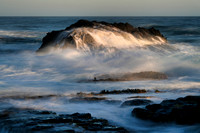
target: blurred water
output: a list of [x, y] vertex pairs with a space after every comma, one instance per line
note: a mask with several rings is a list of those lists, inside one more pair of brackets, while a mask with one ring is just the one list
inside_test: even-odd
[[[62, 94], [67, 95], [78, 92], [96, 92], [105, 89], [115, 89], [138, 88], [152, 90], [159, 89], [167, 92], [156, 94], [144, 94], [156, 97], [150, 99], [157, 103], [165, 99], [173, 99], [189, 95], [200, 95], [200, 22], [200, 17], [0, 17], [0, 97], [7, 96], [31, 95]], [[142, 27], [149, 28], [154, 27], [160, 30], [163, 35], [167, 37], [169, 44], [180, 50], [176, 52], [171, 52], [166, 55], [161, 55], [153, 51], [148, 50], [126, 51], [120, 55], [115, 55], [110, 57], [94, 56], [78, 53], [68, 50], [40, 56], [34, 52], [40, 47], [43, 38], [48, 31], [64, 29], [79, 19], [93, 20], [111, 22], [127, 22], [136, 27]], [[128, 108], [120, 108], [119, 106], [95, 103], [96, 104], [70, 104], [61, 98], [51, 99], [45, 100], [22, 100], [12, 99], [6, 100], [6, 105], [2, 104], [0, 107], [2, 109], [8, 106], [27, 107], [37, 109], [43, 109], [52, 110], [61, 113], [88, 112], [92, 113], [95, 117], [103, 117], [114, 123], [121, 125], [131, 130], [135, 130], [139, 132], [150, 132], [154, 133], [159, 132], [195, 132], [195, 126], [180, 126], [172, 124], [162, 125], [141, 121], [131, 116], [131, 111], [134, 107]], [[157, 81], [140, 81], [124, 82], [102, 83], [77, 83], [77, 80], [84, 78], [92, 78], [95, 73], [122, 72], [137, 72], [140, 71], [160, 71], [169, 74], [169, 80]], [[123, 95], [119, 96], [115, 95], [109, 98], [124, 101], [130, 95]], [[169, 127], [164, 129], [164, 127]]]

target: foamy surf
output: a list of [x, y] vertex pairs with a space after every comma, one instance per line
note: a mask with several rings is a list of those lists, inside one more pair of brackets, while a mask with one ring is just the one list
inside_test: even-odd
[[[199, 27], [199, 23], [193, 23], [200, 18], [186, 18], [179, 17], [167, 18], [153, 17], [149, 18], [143, 17], [128, 17], [116, 18], [104, 17], [100, 18], [84, 18], [90, 20], [95, 19], [99, 21], [104, 20], [112, 23], [113, 27], [104, 23], [102, 27], [95, 25], [86, 27], [78, 26], [73, 26], [69, 29], [65, 29], [61, 31], [49, 33], [44, 44], [48, 44], [42, 48], [46, 49], [49, 45], [52, 49], [40, 57], [34, 52], [41, 46], [41, 42], [35, 42], [31, 44], [20, 40], [16, 43], [15, 39], [8, 44], [1, 40], [0, 43], [0, 76], [0, 114], [8, 112], [7, 117], [6, 116], [0, 120], [0, 132], [16, 132], [20, 129], [25, 132], [25, 129], [44, 126], [44, 131], [50, 131], [51, 126], [38, 124], [41, 118], [32, 112], [39, 113], [45, 109], [47, 114], [49, 110], [57, 113], [56, 115], [64, 114], [83, 113], [90, 113], [93, 117], [107, 119], [109, 123], [117, 126], [121, 126], [129, 131], [138, 133], [142, 132], [155, 133], [165, 132], [168, 133], [174, 132], [181, 133], [190, 132], [199, 133], [199, 125], [178, 125], [174, 123], [164, 124], [141, 120], [130, 114], [137, 106], [130, 106], [122, 107], [123, 103], [130, 100], [149, 100], [156, 104], [160, 104], [163, 100], [170, 99], [174, 99], [191, 95], [200, 95], [200, 75], [199, 44], [199, 40], [196, 36], [181, 34], [186, 31], [176, 32], [181, 29], [188, 30], [185, 19], [193, 27]], [[27, 31], [36, 32], [37, 36], [41, 40], [44, 34], [40, 35], [43, 31], [57, 30], [72, 24], [80, 18], [58, 17], [54, 18], [50, 17], [14, 17], [13, 19], [28, 27]], [[146, 80], [107, 82], [77, 82], [81, 79], [94, 79], [95, 75], [125, 73], [136, 73], [146, 71], [153, 71], [166, 73], [169, 79], [163, 80]], [[126, 23], [124, 27], [129, 27], [130, 31], [119, 26], [119, 23], [115, 24], [112, 22], [120, 22], [118, 21], [128, 22], [134, 25], [146, 27], [150, 28], [152, 23], [155, 28], [160, 30], [168, 39], [168, 44], [163, 43], [153, 44], [143, 43], [143, 38], [151, 42], [152, 40], [147, 36], [158, 36], [164, 38], [157, 34], [149, 35], [153, 30], [138, 28], [130, 28]], [[6, 36], [4, 33], [5, 38], [23, 38], [27, 39], [26, 33], [20, 32], [26, 30], [14, 22], [4, 18], [0, 22], [0, 29], [6, 31], [10, 30], [19, 32], [23, 37], [16, 35]], [[146, 93], [126, 93], [136, 89], [146, 90]], [[21, 50], [18, 54], [12, 51], [1, 54], [5, 50], [12, 50], [14, 49]], [[62, 127], [58, 121], [58, 125], [53, 125], [57, 131], [61, 131]], [[89, 43], [90, 37], [97, 42], [90, 47]], [[34, 119], [24, 119], [29, 110], [28, 117], [34, 117], [36, 121], [31, 121]], [[51, 114], [49, 115], [39, 115], [46, 120]], [[68, 35], [75, 37], [76, 34], [77, 38], [71, 38], [72, 43], [66, 44], [71, 41]], [[137, 107], [141, 108], [145, 108], [145, 104]], [[20, 128], [26, 124], [30, 125], [24, 128]], [[142, 31], [149, 32], [146, 36]], [[53, 115], [53, 121], [58, 117]], [[71, 129], [77, 131], [77, 126]], [[6, 23], [10, 25], [6, 27], [3, 27]], [[190, 43], [186, 40], [192, 40]], [[116, 92], [120, 94], [111, 94]], [[12, 120], [7, 122], [8, 118]], [[112, 39], [110, 41], [107, 36]], [[68, 127], [65, 123], [64, 127]]]

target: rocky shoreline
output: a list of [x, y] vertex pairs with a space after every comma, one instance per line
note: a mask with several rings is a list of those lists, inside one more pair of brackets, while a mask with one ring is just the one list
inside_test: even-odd
[[29, 109], [17, 108], [9, 108], [0, 112], [0, 126], [4, 129], [0, 129], [8, 132], [19, 133], [35, 132], [36, 133], [46, 132], [51, 133], [72, 133], [93, 132], [98, 132], [119, 133], [127, 133], [128, 131], [122, 127], [111, 125], [108, 121], [104, 119], [100, 119], [93, 117], [92, 117], [90, 113], [85, 113], [79, 114], [81, 113], [67, 114], [57, 114], [54, 112]]
[[[148, 96], [158, 93], [165, 93], [164, 91], [156, 90], [151, 91], [143, 89], [125, 89], [123, 90], [103, 90], [99, 92], [95, 92], [85, 93], [81, 92], [67, 96], [61, 95], [55, 95], [33, 96], [27, 96], [21, 97], [11, 96], [0, 99], [2, 101], [6, 99], [24, 100], [30, 100], [43, 99], [48, 100], [48, 98], [66, 98], [66, 104], [85, 104], [102, 104], [108, 106], [116, 106], [122, 109], [128, 109], [135, 108], [130, 112], [126, 112], [127, 114], [131, 113], [134, 120], [134, 116], [139, 119], [151, 121], [159, 124], [166, 123], [174, 123], [182, 125], [194, 125], [200, 123], [200, 116], [199, 112], [200, 108], [200, 96], [187, 96], [183, 98], [179, 98], [175, 100], [163, 100], [160, 104], [156, 104], [149, 98], [153, 98], [156, 96]], [[30, 108], [23, 108], [12, 107], [8, 108], [0, 109], [0, 125], [2, 131], [18, 133], [34, 132], [39, 133], [45, 132], [54, 133], [54, 132], [58, 133], [67, 132], [71, 133], [92, 132], [98, 132], [117, 133], [136, 132], [133, 130], [129, 131], [129, 129], [116, 125], [105, 119], [93, 117], [90, 113], [91, 112], [85, 113], [63, 114], [58, 114], [54, 112], [46, 110], [41, 110]], [[122, 95], [126, 96], [125, 101], [111, 99], [108, 97], [113, 95], [117, 96]], [[129, 95], [133, 94], [133, 96]]]

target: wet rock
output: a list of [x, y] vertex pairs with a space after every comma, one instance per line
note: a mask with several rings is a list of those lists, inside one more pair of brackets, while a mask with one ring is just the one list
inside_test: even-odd
[[112, 91], [107, 90], [103, 90], [98, 94], [104, 94], [102, 95], [109, 94], [128, 94], [141, 93], [146, 93], [148, 92], [144, 89], [127, 89], [123, 90], [110, 90]]
[[[59, 43], [63, 43], [65, 45], [61, 48], [68, 48], [66, 47], [75, 48], [76, 46], [76, 37], [81, 38], [84, 43], [92, 46], [96, 46], [95, 44], [96, 42], [93, 37], [86, 32], [86, 33], [81, 32], [75, 35], [74, 32], [77, 29], [83, 28], [102, 29], [110, 31], [112, 31], [112, 32], [117, 29], [121, 31], [130, 33], [131, 34], [135, 37], [141, 39], [143, 39], [151, 41], [153, 39], [152, 38], [158, 41], [160, 41], [159, 37], [160, 38], [162, 39], [161, 43], [165, 43], [168, 41], [167, 40], [160, 32], [160, 31], [153, 28], [149, 29], [141, 28], [136, 28], [131, 25], [128, 23], [113, 23], [101, 22], [84, 20], [80, 20], [63, 30], [49, 32], [43, 39], [42, 42], [43, 42], [41, 46], [38, 50], [38, 52], [42, 52], [46, 50], [51, 47], [58, 48], [56, 47], [60, 47], [59, 44]], [[92, 48], [93, 49], [95, 47], [92, 47]]]
[[155, 93], [161, 93], [161, 91], [157, 90], [155, 90]]
[[86, 93], [80, 92], [74, 95], [70, 95], [74, 98], [69, 99], [70, 104], [71, 103], [84, 102], [94, 103], [92, 102], [100, 102], [108, 104], [119, 104], [122, 102], [119, 100], [115, 100], [109, 99], [105, 97], [101, 97], [103, 96], [103, 94], [91, 92], [92, 93]]
[[19, 132], [23, 133], [30, 132], [42, 132], [55, 133], [67, 132], [71, 133], [78, 132], [89, 132], [94, 131], [98, 132], [100, 131], [102, 132], [107, 131], [105, 132], [123, 133], [128, 132], [127, 130], [121, 127], [116, 126], [109, 124], [109, 122], [108, 121], [104, 119], [100, 119], [92, 117], [90, 113], [85, 113], [79, 114], [81, 113], [67, 114], [58, 115], [54, 112], [48, 111], [40, 111], [29, 109], [10, 108], [0, 112], [0, 127], [1, 127], [7, 130], [5, 131], [12, 132]]
[[[101, 94], [92, 92], [90, 93], [86, 93], [80, 92], [76, 94], [75, 97], [91, 97], [100, 96], [104, 96]], [[73, 95], [72, 94], [72, 96], [73, 96]]]
[[144, 99], [133, 99], [135, 100], [130, 100], [126, 101], [123, 103], [122, 103], [121, 107], [132, 106], [138, 106], [143, 105], [147, 105], [152, 103], [152, 101]]
[[154, 98], [154, 96], [132, 96], [127, 98], [128, 99], [137, 99], [135, 98], [140, 99], [145, 99]]
[[47, 95], [18, 95], [4, 96], [1, 97], [0, 100], [3, 99], [11, 99], [26, 100], [30, 100], [45, 99], [51, 98], [64, 97], [62, 95], [58, 95], [51, 94]]
[[100, 102], [105, 100], [108, 98], [102, 97], [74, 97], [76, 98], [72, 98], [68, 101], [73, 103], [80, 102]]
[[146, 108], [135, 108], [132, 112], [133, 115], [139, 118], [146, 120], [151, 120], [157, 122], [175, 122], [178, 124], [191, 124], [200, 123], [200, 112], [199, 114], [200, 106], [200, 96], [186, 96], [188, 97], [180, 98], [179, 98], [175, 100], [165, 100], [159, 104], [154, 104], [146, 106]]

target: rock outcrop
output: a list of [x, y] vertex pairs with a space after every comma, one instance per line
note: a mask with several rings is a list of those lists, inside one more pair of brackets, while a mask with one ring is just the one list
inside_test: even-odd
[[104, 74], [95, 76], [93, 80], [94, 82], [103, 81], [130, 81], [145, 80], [161, 80], [168, 79], [168, 76], [165, 74], [160, 72], [146, 71], [147, 72], [131, 73], [126, 73], [110, 74]]
[[134, 27], [128, 23], [115, 23], [99, 22], [95, 21], [79, 20], [79, 21], [75, 23], [63, 30], [49, 32], [43, 39], [43, 42], [41, 46], [38, 50], [38, 52], [41, 52], [46, 50], [49, 48], [74, 48], [89, 51], [96, 49], [102, 49], [111, 47], [114, 48], [125, 48], [139, 46], [157, 44], [163, 44], [167, 42], [166, 38], [160, 33], [160, 31], [153, 28], [147, 29], [139, 27], [137, 28]]
[[148, 105], [152, 103], [152, 101], [151, 100], [143, 99], [135, 99], [133, 100], [128, 100], [122, 103], [121, 107], [131, 106], [135, 106]]
[[126, 89], [122, 90], [109, 90], [111, 91], [107, 90], [103, 90], [99, 93], [98, 94], [106, 95], [107, 94], [134, 94], [143, 93], [147, 93], [147, 90], [143, 89]]
[[165, 100], [159, 104], [154, 104], [146, 106], [145, 109], [141, 108], [137, 108], [133, 109], [132, 114], [137, 117], [146, 120], [151, 120], [155, 122], [175, 122], [178, 124], [193, 124], [200, 123], [200, 112], [199, 114], [200, 108], [200, 96], [186, 96], [188, 97], [180, 98], [179, 98], [175, 100]]
[[54, 112], [48, 111], [42, 111], [30, 109], [14, 108], [9, 108], [0, 112], [0, 125], [2, 132], [10, 132], [19, 133], [17, 132], [24, 133], [30, 132], [39, 133], [43, 132], [54, 133], [67, 133], [88, 132], [98, 132], [119, 133], [124, 133], [128, 132], [127, 130], [122, 127], [115, 126], [110, 124], [107, 120], [103, 119], [99, 119], [94, 117], [92, 117], [90, 113], [85, 113], [63, 114], [59, 115]]

